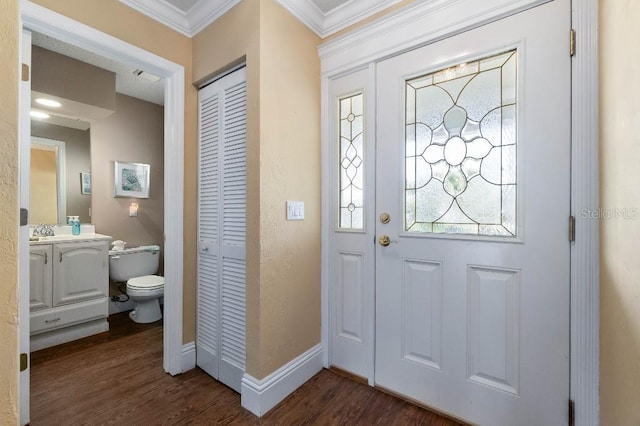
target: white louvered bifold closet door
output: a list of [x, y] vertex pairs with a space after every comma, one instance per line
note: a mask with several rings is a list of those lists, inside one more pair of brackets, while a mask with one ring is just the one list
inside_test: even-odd
[[198, 268], [196, 346], [197, 365], [224, 384], [239, 392], [245, 367], [245, 335], [246, 323], [245, 300], [246, 176], [246, 68], [242, 68], [199, 90], [199, 176], [198, 199]]

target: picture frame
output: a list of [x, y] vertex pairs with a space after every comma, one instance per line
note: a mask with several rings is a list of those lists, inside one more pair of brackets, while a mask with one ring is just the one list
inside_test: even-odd
[[150, 170], [150, 164], [119, 161], [114, 161], [114, 197], [143, 198], [149, 198]]
[[91, 195], [91, 173], [82, 173], [81, 171], [80, 175], [81, 187], [81, 194]]

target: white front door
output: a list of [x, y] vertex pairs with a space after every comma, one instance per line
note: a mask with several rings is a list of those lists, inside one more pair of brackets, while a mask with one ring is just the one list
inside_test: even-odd
[[570, 0], [558, 0], [384, 61], [377, 65], [376, 215], [389, 214], [389, 223], [377, 222], [377, 241], [385, 234], [390, 238], [377, 244], [376, 259], [375, 384], [475, 424], [566, 425], [569, 394], [569, 252], [568, 229], [570, 185], [570, 59], [567, 40], [570, 27]]

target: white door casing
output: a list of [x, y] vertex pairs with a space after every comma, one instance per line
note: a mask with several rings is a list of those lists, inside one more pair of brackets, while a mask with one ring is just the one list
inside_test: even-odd
[[[376, 246], [376, 384], [471, 422], [481, 424], [559, 424], [566, 421], [569, 392], [569, 257], [568, 222], [570, 203], [570, 54], [558, 42], [570, 29], [570, 1], [558, 0], [378, 63], [377, 76], [377, 141], [376, 194], [377, 214], [389, 212], [392, 222], [378, 225], [378, 235], [388, 234], [392, 242], [388, 247]], [[516, 237], [491, 237], [411, 232], [404, 220], [405, 154], [405, 113], [409, 125], [410, 106], [405, 107], [404, 81], [434, 72], [454, 73], [478, 59], [513, 50], [517, 51], [500, 67], [477, 75], [463, 87], [451, 86], [453, 92], [462, 90], [455, 102], [442, 97], [444, 92], [434, 84], [420, 91], [433, 90], [432, 103], [443, 99], [442, 117], [432, 119], [432, 104], [424, 107], [422, 122], [444, 120], [444, 125], [424, 132], [415, 162], [433, 163], [424, 167], [433, 177], [416, 178], [416, 186], [427, 185], [417, 193], [445, 194], [446, 207], [435, 215], [430, 212], [441, 198], [430, 195], [424, 201], [425, 217], [454, 212], [453, 224], [491, 216], [489, 207], [477, 208], [495, 188], [505, 206], [497, 209], [499, 221], [511, 221], [508, 205], [513, 185], [500, 186], [493, 183], [514, 182], [517, 189], [515, 227]], [[494, 159], [514, 155], [512, 140], [505, 124], [511, 107], [498, 108], [496, 116], [483, 109], [492, 95], [485, 82], [495, 77], [496, 82], [505, 81], [517, 62], [516, 135], [517, 174], [511, 178], [504, 161], [496, 176], [488, 167]], [[460, 130], [464, 139], [454, 136], [458, 122], [456, 114], [468, 114], [468, 119], [481, 119], [482, 139], [475, 130], [464, 136], [470, 121]], [[464, 171], [463, 185], [455, 174], [470, 160], [481, 159], [477, 170]], [[501, 133], [490, 139], [492, 117], [501, 116]], [[510, 87], [503, 85], [494, 93], [501, 94], [503, 105], [511, 102]], [[443, 158], [449, 166], [439, 176], [435, 161]], [[414, 169], [407, 146], [407, 172]], [[477, 188], [483, 188], [478, 199], [469, 195]], [[438, 132], [447, 129], [448, 135], [439, 140]], [[471, 103], [470, 94], [475, 93], [477, 100]], [[455, 79], [464, 83], [468, 77]]]
[[245, 290], [246, 234], [246, 69], [244, 67], [215, 81], [199, 91], [199, 164], [198, 209], [198, 270], [196, 348], [196, 364], [218, 380], [240, 393], [246, 362], [245, 338], [246, 328]]
[[[30, 271], [29, 226], [23, 226], [19, 227], [18, 257], [19, 261], [18, 265], [19, 329], [19, 348], [20, 354], [30, 355]], [[30, 158], [31, 141], [30, 123], [31, 85], [30, 80], [24, 82], [21, 78], [19, 90], [19, 199], [20, 208], [29, 210]], [[20, 372], [19, 395], [19, 420], [21, 425], [29, 424], [30, 418], [29, 410], [30, 386], [30, 356], [25, 371]], [[31, 68], [31, 32], [21, 28], [19, 76], [22, 72], [22, 63]]]

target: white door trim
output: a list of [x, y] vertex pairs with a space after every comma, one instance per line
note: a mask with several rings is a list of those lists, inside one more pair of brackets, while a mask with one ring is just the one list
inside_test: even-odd
[[[165, 142], [164, 153], [165, 161], [164, 176], [165, 254], [165, 294], [164, 317], [164, 346], [163, 365], [166, 372], [175, 375], [182, 372], [183, 290], [183, 206], [184, 174], [184, 104], [185, 82], [184, 67], [126, 42], [26, 0], [21, 0], [21, 19], [23, 27], [63, 41], [107, 57], [133, 66], [142, 68], [165, 79], [164, 138]], [[20, 145], [29, 141], [20, 140]]]
[[[590, 220], [582, 213], [586, 210], [596, 211], [599, 202], [598, 165], [598, 8], [598, 0], [579, 0], [572, 3], [572, 20], [579, 41], [572, 65], [572, 161], [571, 211], [576, 218], [576, 238], [571, 251], [571, 397], [575, 404], [575, 424], [594, 425], [599, 423], [599, 225], [597, 220]], [[330, 180], [331, 165], [330, 151], [332, 123], [327, 122], [333, 105], [328, 94], [330, 80], [385, 58], [425, 45], [547, 2], [548, 0], [436, 0], [428, 2], [416, 2], [354, 31], [318, 47], [321, 59], [322, 117], [322, 247], [322, 342], [324, 351], [323, 360], [325, 367], [329, 367], [330, 299], [330, 236], [334, 226], [329, 222], [331, 193]]]
[[[26, 288], [30, 290], [30, 267], [29, 226], [19, 226], [18, 237], [18, 257], [19, 271], [18, 286], [19, 308], [18, 312], [19, 332], [19, 353], [30, 354], [30, 296], [19, 290]], [[30, 178], [30, 107], [31, 101], [30, 82], [19, 80], [19, 166], [19, 208], [30, 209], [29, 194]], [[18, 409], [20, 426], [30, 423], [30, 356], [27, 369], [20, 372], [19, 395], [19, 402]], [[20, 54], [19, 69], [25, 64], [31, 68], [31, 45], [32, 37], [31, 32], [24, 30], [20, 23]], [[28, 140], [29, 143], [21, 143]]]
[[575, 403], [575, 424], [594, 425], [599, 423], [599, 274], [599, 221], [585, 217], [584, 210], [595, 211], [599, 208], [599, 112], [598, 71], [598, 0], [573, 0], [572, 5], [572, 24], [577, 34], [576, 53], [572, 63], [572, 166], [571, 211], [576, 220], [576, 240], [573, 244], [571, 252], [571, 379], [570, 395]]

